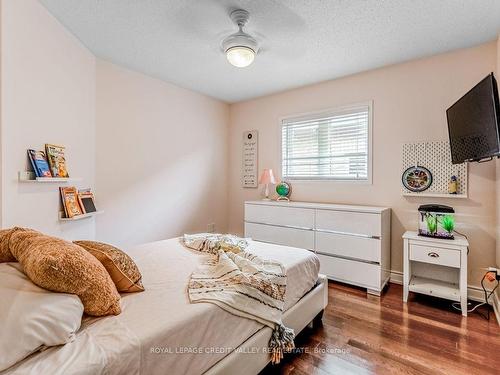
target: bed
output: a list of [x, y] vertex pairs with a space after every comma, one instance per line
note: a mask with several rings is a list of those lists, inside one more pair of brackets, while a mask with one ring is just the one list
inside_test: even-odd
[[[188, 299], [186, 289], [190, 273], [207, 257], [185, 248], [177, 238], [138, 246], [125, 250], [135, 260], [142, 273], [146, 292], [122, 295], [122, 313], [117, 316], [98, 318], [85, 318], [75, 340], [63, 346], [49, 348], [30, 356], [0, 374], [31, 374], [35, 373], [70, 374], [229, 374], [235, 373], [256, 374], [269, 362], [269, 354], [265, 351], [271, 334], [271, 329], [249, 319], [235, 316], [210, 303], [191, 304]], [[318, 275], [319, 261], [314, 253], [302, 249], [250, 241], [250, 251], [263, 258], [274, 259], [283, 263], [287, 270], [287, 288], [283, 321], [297, 333], [318, 316], [327, 305], [327, 282], [324, 276]]]

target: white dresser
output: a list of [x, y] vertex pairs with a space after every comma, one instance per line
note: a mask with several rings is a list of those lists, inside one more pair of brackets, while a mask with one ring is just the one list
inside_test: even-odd
[[368, 293], [379, 295], [390, 277], [390, 242], [391, 212], [390, 208], [297, 202], [253, 201], [246, 201], [245, 206], [245, 236], [260, 241], [308, 249], [315, 252], [320, 259], [321, 265], [320, 272], [331, 279], [367, 288]]

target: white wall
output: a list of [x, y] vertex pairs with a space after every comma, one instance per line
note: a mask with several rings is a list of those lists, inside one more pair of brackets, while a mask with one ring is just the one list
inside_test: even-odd
[[68, 168], [71, 176], [81, 178], [75, 185], [95, 188], [98, 207], [106, 212], [98, 220], [100, 239], [119, 244], [132, 244], [170, 237], [188, 231], [206, 231], [208, 223], [215, 223], [217, 231], [225, 231], [227, 226], [227, 147], [228, 106], [220, 101], [100, 61], [96, 72], [96, 58], [73, 36], [36, 0], [1, 0], [1, 6], [1, 111], [1, 208], [0, 223], [2, 227], [25, 226], [68, 239], [96, 238], [96, 218], [67, 223], [58, 222], [59, 199], [58, 184], [27, 184], [17, 182], [17, 173], [27, 169], [26, 149], [30, 148], [43, 149], [45, 142], [66, 145]]
[[95, 144], [95, 57], [73, 36], [36, 0], [1, 0], [1, 66], [2, 188], [2, 227], [8, 227], [16, 225], [32, 227], [50, 234], [68, 238], [93, 238], [95, 230], [94, 219], [62, 224], [58, 220], [59, 200], [58, 185], [22, 184], [17, 182], [18, 171], [26, 170], [26, 149], [31, 148], [42, 149], [45, 143], [61, 144], [67, 146], [67, 160], [69, 173], [73, 176], [82, 178], [81, 187], [90, 187], [94, 186]]
[[[496, 195], [496, 216], [497, 232], [496, 255], [496, 264], [500, 269], [500, 159], [496, 159], [496, 188], [497, 186]], [[496, 75], [497, 83], [500, 82], [500, 34], [497, 40], [497, 56]], [[499, 297], [500, 295], [500, 291], [498, 291]]]
[[303, 113], [373, 100], [373, 166], [373, 184], [325, 183], [312, 182], [306, 183], [293, 182], [292, 200], [377, 205], [392, 207], [393, 211], [392, 220], [392, 270], [402, 271], [402, 243], [401, 236], [405, 230], [417, 230], [417, 207], [421, 204], [436, 202], [453, 206], [457, 213], [458, 229], [470, 235], [471, 248], [469, 259], [469, 283], [477, 285], [484, 272], [481, 268], [495, 263], [496, 229], [496, 187], [494, 163], [471, 164], [469, 175], [469, 200], [408, 198], [401, 196], [401, 151], [403, 143], [407, 142], [448, 139], [445, 110], [474, 85], [497, 67], [497, 52], [496, 43], [490, 43], [472, 48], [391, 66], [232, 105], [230, 109], [230, 193], [229, 228], [231, 232], [243, 233], [243, 201], [260, 198], [258, 189], [241, 189], [240, 179], [241, 167], [241, 139], [243, 131], [254, 129], [259, 130], [259, 168], [272, 168], [279, 170], [280, 157], [277, 151], [279, 142], [279, 118], [288, 115]]
[[98, 218], [97, 239], [117, 244], [133, 244], [177, 236], [190, 231], [206, 231], [208, 223], [216, 223], [216, 231], [225, 231], [227, 227], [227, 147], [228, 106], [221, 102], [103, 61], [97, 62], [97, 161], [96, 178], [99, 207], [106, 212]]
[[2, 56], [3, 52], [2, 38], [3, 32], [2, 24], [3, 2], [5, 0], [0, 0], [0, 228], [3, 228], [3, 161], [2, 163], [3, 155], [3, 137], [2, 114], [2, 107], [3, 103], [2, 96], [3, 98], [2, 88], [2, 84], [3, 80], [2, 71], [3, 60]]

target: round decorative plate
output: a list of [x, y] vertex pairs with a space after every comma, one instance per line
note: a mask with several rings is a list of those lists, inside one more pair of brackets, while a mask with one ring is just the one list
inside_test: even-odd
[[406, 169], [403, 173], [402, 178], [402, 182], [405, 188], [413, 192], [420, 192], [424, 191], [430, 187], [432, 183], [432, 175], [430, 171], [426, 168], [421, 166], [413, 166]]
[[281, 197], [287, 198], [290, 196], [291, 192], [291, 187], [289, 183], [287, 182], [283, 181], [276, 185], [276, 193]]

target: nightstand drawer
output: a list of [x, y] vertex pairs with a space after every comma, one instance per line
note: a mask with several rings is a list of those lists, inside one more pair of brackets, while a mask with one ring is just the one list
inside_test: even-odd
[[456, 268], [460, 268], [460, 256], [461, 254], [459, 250], [446, 249], [430, 246], [411, 244], [410, 249], [409, 260], [415, 261], [434, 264]]

